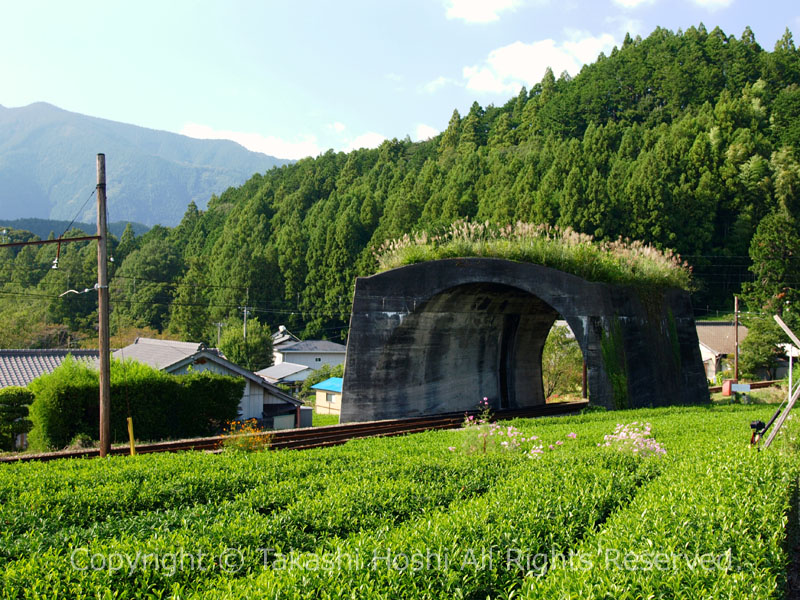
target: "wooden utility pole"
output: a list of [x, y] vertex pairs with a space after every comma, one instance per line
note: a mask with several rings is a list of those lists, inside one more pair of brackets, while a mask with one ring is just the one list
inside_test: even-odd
[[247, 336], [247, 318], [250, 311], [250, 307], [246, 306], [240, 308], [243, 312], [243, 338], [246, 344]]
[[735, 343], [734, 364], [734, 380], [738, 381], [739, 375], [739, 330], [738, 332], [739, 301], [738, 296], [735, 296], [734, 319], [734, 339]]
[[99, 439], [100, 443], [99, 452], [101, 457], [105, 457], [110, 451], [110, 363], [109, 340], [109, 303], [107, 261], [107, 227], [105, 154], [97, 154], [97, 225], [98, 247], [98, 292], [100, 373], [99, 378], [100, 395], [99, 400]]

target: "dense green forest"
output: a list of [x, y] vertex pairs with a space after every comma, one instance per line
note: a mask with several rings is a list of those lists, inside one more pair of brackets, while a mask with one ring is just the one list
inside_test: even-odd
[[[499, 106], [473, 104], [465, 115], [454, 110], [447, 129], [430, 141], [390, 140], [375, 149], [328, 153], [255, 175], [242, 186], [212, 197], [205, 212], [191, 204], [177, 228], [156, 227], [138, 238], [127, 230], [112, 250], [112, 328], [146, 327], [186, 339], [216, 342], [217, 323], [241, 323], [243, 306], [250, 307], [250, 316], [274, 328], [282, 323], [296, 333], [338, 339], [346, 334], [355, 277], [376, 271], [375, 249], [384, 241], [412, 231], [440, 229], [461, 218], [503, 224], [520, 221], [569, 227], [603, 240], [629, 238], [676, 251], [693, 266], [695, 278], [694, 304], [699, 313], [727, 309], [742, 283], [752, 281], [751, 242], [765, 216], [783, 237], [798, 231], [793, 218], [800, 202], [800, 55], [788, 30], [772, 51], [761, 49], [748, 27], [739, 38], [701, 26], [676, 33], [659, 28], [645, 39], [627, 37], [622, 47], [586, 66], [574, 77], [547, 72], [541, 82]], [[96, 293], [58, 295], [66, 290], [91, 288], [95, 280], [95, 247], [87, 244], [63, 244], [57, 270], [51, 267], [57, 248], [49, 246], [1, 250], [0, 346], [47, 346], [95, 335]], [[774, 285], [798, 287], [788, 273]], [[23, 239], [26, 233], [14, 230], [8, 235]]]

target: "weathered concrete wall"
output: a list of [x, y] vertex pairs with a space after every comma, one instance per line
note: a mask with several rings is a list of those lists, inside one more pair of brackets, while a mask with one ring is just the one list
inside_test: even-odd
[[541, 369], [542, 347], [549, 331], [558, 314], [569, 322], [587, 362], [590, 403], [612, 408], [651, 406], [708, 401], [708, 393], [688, 294], [679, 290], [644, 294], [633, 288], [590, 282], [563, 272], [532, 264], [485, 258], [436, 260], [357, 279], [347, 351], [341, 421], [348, 422], [460, 411], [474, 408], [483, 397], [488, 397], [494, 409], [526, 407], [544, 403]]

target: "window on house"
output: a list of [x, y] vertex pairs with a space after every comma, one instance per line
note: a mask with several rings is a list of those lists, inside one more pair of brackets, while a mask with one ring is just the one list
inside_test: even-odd
[[326, 393], [326, 401], [330, 403], [332, 403], [334, 400], [334, 394], [332, 393]]
[[315, 362], [321, 362], [321, 358], [319, 357], [315, 357]]

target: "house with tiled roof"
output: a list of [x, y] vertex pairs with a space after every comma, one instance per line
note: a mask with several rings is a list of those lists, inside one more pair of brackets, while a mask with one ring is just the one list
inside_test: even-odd
[[[717, 374], [729, 369], [735, 357], [735, 332], [734, 323], [730, 321], [697, 321], [696, 327], [701, 353], [707, 379], [714, 381]], [[749, 332], [744, 325], [738, 324], [739, 331], [738, 336], [740, 345]]]
[[301, 341], [284, 343], [273, 348], [274, 365], [279, 365], [285, 362], [306, 366], [313, 370], [320, 369], [323, 365], [336, 366], [344, 364], [346, 352], [346, 346], [326, 340], [305, 340]]
[[131, 344], [112, 353], [112, 357], [118, 360], [124, 360], [129, 359], [146, 364], [158, 370], [163, 370], [173, 364], [206, 348], [205, 344], [194, 342], [186, 342], [139, 337]]
[[50, 373], [63, 363], [67, 356], [71, 355], [75, 360], [87, 362], [94, 365], [99, 359], [99, 349], [1, 349], [0, 354], [0, 388], [15, 386], [25, 387], [33, 380], [41, 375]]

